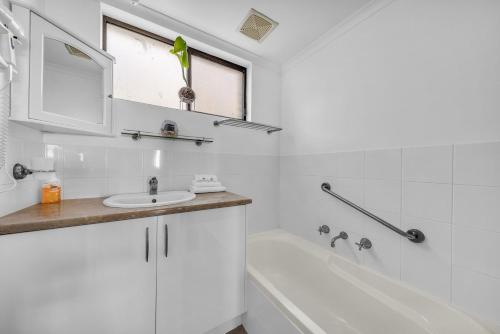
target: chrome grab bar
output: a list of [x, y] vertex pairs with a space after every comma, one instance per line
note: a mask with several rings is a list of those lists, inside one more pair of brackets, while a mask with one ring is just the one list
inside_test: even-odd
[[325, 182], [321, 185], [321, 189], [325, 192], [336, 198], [346, 204], [367, 216], [402, 236], [415, 243], [420, 243], [424, 241], [425, 237], [424, 233], [419, 230], [415, 229], [411, 229], [405, 232], [381, 218], [375, 215], [352, 202], [341, 196], [332, 191], [331, 190], [331, 185]]

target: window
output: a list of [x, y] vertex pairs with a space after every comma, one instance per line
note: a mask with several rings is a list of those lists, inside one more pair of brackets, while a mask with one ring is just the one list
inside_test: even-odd
[[[116, 62], [114, 74], [114, 96], [118, 98], [173, 108], [179, 108], [179, 99], [177, 94], [180, 88], [185, 86], [177, 58], [169, 53], [173, 45], [173, 41], [117, 20], [103, 16], [103, 48], [116, 58]], [[189, 47], [190, 65], [188, 73], [188, 81], [196, 94], [196, 100], [193, 107], [189, 105], [188, 109], [211, 114], [242, 119], [246, 119], [246, 68], [198, 50]]]

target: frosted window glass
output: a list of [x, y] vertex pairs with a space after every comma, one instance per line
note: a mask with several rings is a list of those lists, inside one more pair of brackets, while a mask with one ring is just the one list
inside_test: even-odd
[[129, 100], [172, 108], [179, 108], [178, 90], [185, 85], [182, 76], [178, 59], [168, 52], [172, 47], [168, 44], [109, 23], [107, 29], [107, 51], [116, 58], [114, 73], [114, 97]]
[[192, 54], [191, 62], [192, 80], [192, 87], [196, 94], [195, 109], [198, 111], [241, 119], [243, 115], [244, 79], [244, 74], [240, 71], [228, 67]]

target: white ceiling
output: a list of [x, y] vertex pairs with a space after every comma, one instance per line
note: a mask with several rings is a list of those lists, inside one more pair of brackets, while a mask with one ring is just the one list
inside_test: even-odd
[[[372, 0], [141, 0], [140, 3], [159, 11], [171, 17], [263, 57], [279, 63], [285, 62], [311, 43], [315, 39]], [[258, 10], [280, 24], [261, 44], [252, 40], [240, 33], [237, 29], [250, 8]]]

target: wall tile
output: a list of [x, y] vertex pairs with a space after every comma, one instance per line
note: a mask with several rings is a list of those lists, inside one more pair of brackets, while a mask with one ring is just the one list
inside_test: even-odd
[[49, 158], [54, 160], [54, 168], [58, 176], [59, 177], [63, 177], [64, 171], [64, 161], [63, 148], [61, 145], [57, 145], [47, 144], [49, 145], [45, 145], [45, 157]]
[[462, 226], [466, 226], [479, 228], [493, 231], [500, 232], [500, 188], [496, 187], [470, 186], [466, 185], [454, 185], [454, 209], [453, 224]]
[[383, 150], [367, 151], [365, 157], [365, 178], [373, 179], [396, 180], [401, 180], [401, 149], [392, 149], [390, 150]]
[[[361, 233], [362, 237], [367, 237], [372, 243], [372, 248], [361, 250], [364, 265], [376, 271], [393, 278], [400, 279], [400, 271], [401, 273], [400, 264], [401, 260], [400, 237], [388, 231], [383, 231], [380, 233], [375, 233], [365, 234]], [[352, 240], [352, 242], [358, 242], [359, 240]], [[360, 251], [357, 247], [355, 251]]]
[[453, 150], [453, 146], [437, 146], [435, 147], [429, 147], [407, 148], [403, 149], [403, 171], [404, 179], [408, 181], [423, 182], [446, 183], [452, 183], [452, 170]]
[[197, 173], [210, 174], [218, 174], [218, 160], [217, 162], [218, 156], [219, 155], [211, 153], [201, 152], [197, 154], [199, 154], [199, 165], [200, 169], [198, 169]]
[[500, 143], [487, 143], [483, 144], [455, 145], [454, 162], [454, 183], [457, 184], [480, 185], [493, 186], [500, 186]]
[[45, 146], [43, 143], [37, 142], [26, 142], [24, 145], [24, 159], [28, 166], [32, 168], [32, 159], [34, 158], [38, 158], [45, 157]]
[[367, 208], [390, 212], [399, 214], [401, 210], [401, 181], [399, 180], [394, 181], [382, 180], [365, 180], [365, 205]]
[[450, 302], [451, 298], [450, 292], [451, 286], [451, 224], [433, 222], [411, 217], [403, 217], [402, 228], [405, 231], [413, 228], [421, 230], [426, 236], [426, 240], [422, 243], [416, 244], [402, 239], [402, 256], [401, 260], [402, 266], [402, 270], [401, 279], [419, 288]]
[[489, 276], [468, 270], [457, 266], [453, 266], [452, 281], [452, 302], [460, 308], [466, 311], [500, 325], [499, 315], [500, 305], [500, 280]]
[[25, 159], [24, 152], [24, 143], [22, 140], [14, 138], [9, 138], [7, 145], [7, 169], [10, 171], [13, 167], [15, 163], [18, 163], [27, 164], [28, 161]]
[[166, 189], [162, 188], [162, 190], [185, 190], [189, 189], [190, 186], [193, 179], [193, 175], [172, 175], [170, 178], [169, 182]]
[[[354, 202], [359, 205], [364, 205], [364, 183], [363, 179], [337, 178], [331, 182], [331, 190], [336, 193]], [[319, 180], [318, 178], [318, 182], [315, 186], [318, 191], [322, 193], [321, 186], [323, 179]], [[338, 200], [326, 194], [324, 195], [327, 196], [331, 203], [334, 202], [340, 203]], [[324, 180], [328, 182], [330, 180]]]
[[315, 163], [317, 168], [317, 172], [319, 176], [329, 176], [334, 177], [338, 176], [338, 155], [336, 154], [318, 154]]
[[107, 194], [107, 183], [105, 178], [65, 178], [63, 185], [63, 199], [88, 198], [106, 196]]
[[500, 278], [500, 258], [498, 255], [498, 246], [500, 243], [500, 233], [498, 233], [459, 226], [453, 226], [453, 264], [457, 265], [495, 277]]
[[131, 193], [140, 193], [146, 191], [146, 183], [144, 183], [144, 179], [141, 175], [141, 177], [129, 177], [111, 178], [107, 179], [107, 194], [112, 195], [116, 194]]
[[364, 164], [365, 156], [364, 152], [343, 152], [338, 154], [337, 159], [337, 176], [341, 178], [364, 178]]
[[[218, 157], [219, 161], [218, 166], [218, 171], [217, 169], [218, 174], [242, 174], [245, 169], [246, 169], [245, 162], [241, 155], [235, 154], [219, 154]], [[282, 157], [282, 163], [284, 168], [283, 172], [289, 174], [293, 174], [293, 172], [291, 171], [286, 172], [286, 165], [290, 168], [297, 166], [292, 162], [292, 157]]]
[[63, 146], [64, 170], [64, 178], [106, 178], [106, 151], [104, 147], [67, 146]]
[[0, 217], [15, 211], [28, 207], [40, 201], [40, 186], [37, 180], [29, 179], [31, 180], [25, 180], [22, 182], [18, 182], [16, 188], [8, 192], [0, 192]]
[[247, 195], [253, 200], [252, 205], [247, 206], [247, 220], [254, 222], [248, 228], [249, 233], [255, 233], [264, 231], [270, 227], [278, 228], [278, 219], [276, 207], [278, 207], [278, 188], [277, 190], [274, 183], [275, 179], [272, 175], [260, 175], [252, 178], [251, 181], [246, 183]]
[[201, 156], [195, 152], [177, 151], [172, 152], [172, 175], [188, 175], [192, 176], [196, 174], [205, 174], [204, 168], [201, 164]]
[[403, 211], [405, 215], [450, 223], [451, 222], [452, 200], [452, 186], [447, 184], [424, 183], [410, 182], [405, 182], [403, 192], [403, 203], [404, 207]]
[[153, 150], [143, 150], [143, 172], [144, 176], [169, 176], [172, 170], [171, 165], [172, 161], [168, 151], [157, 149]]
[[139, 177], [143, 175], [143, 161], [142, 150], [134, 149], [112, 148], [107, 148], [107, 159], [108, 161], [107, 172], [108, 177], [112, 178], [129, 177]]

